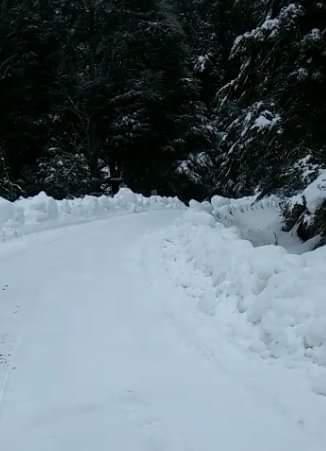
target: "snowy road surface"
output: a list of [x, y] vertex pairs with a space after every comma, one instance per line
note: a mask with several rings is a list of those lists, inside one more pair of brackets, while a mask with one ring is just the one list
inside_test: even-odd
[[[8, 451], [326, 451], [326, 399], [313, 393], [302, 371], [271, 364], [254, 355], [246, 354], [220, 331], [218, 346], [221, 352], [211, 352], [209, 340], [196, 333], [194, 324], [184, 310], [187, 300], [158, 262], [148, 257], [154, 253], [143, 244], [155, 242], [155, 234], [182, 215], [182, 211], [167, 210], [114, 217], [110, 219], [47, 232], [4, 244], [0, 253], [2, 320], [1, 349], [8, 345], [10, 365], [0, 365], [0, 450]], [[206, 318], [197, 312], [200, 326]], [[148, 241], [143, 240], [147, 234], [153, 235]]]

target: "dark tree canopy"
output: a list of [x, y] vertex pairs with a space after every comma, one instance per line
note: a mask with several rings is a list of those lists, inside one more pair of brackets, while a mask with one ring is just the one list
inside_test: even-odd
[[117, 173], [132, 189], [145, 193], [155, 190], [162, 194], [176, 194], [185, 199], [192, 197], [202, 199], [213, 193], [239, 196], [257, 191], [264, 193], [291, 193], [304, 187], [313, 172], [307, 168], [318, 168], [326, 165], [326, 20], [326, 3], [314, 0], [32, 0], [1, 0], [0, 5], [0, 85], [1, 107], [0, 136], [0, 195], [12, 200], [22, 195], [31, 195], [43, 190], [57, 198], [106, 192]]

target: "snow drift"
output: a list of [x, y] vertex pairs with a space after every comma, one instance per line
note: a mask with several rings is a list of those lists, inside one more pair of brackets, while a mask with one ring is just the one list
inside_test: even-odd
[[299, 362], [308, 359], [320, 366], [326, 367], [326, 248], [322, 247], [316, 251], [303, 253], [304, 247], [298, 248], [298, 240], [282, 231], [280, 201], [274, 196], [256, 203], [256, 197], [233, 200], [215, 196], [211, 202], [199, 203], [193, 200], [188, 209], [176, 198], [146, 197], [134, 193], [127, 189], [123, 189], [114, 197], [103, 196], [98, 198], [90, 196], [80, 199], [57, 201], [42, 193], [33, 198], [19, 200], [13, 203], [0, 199], [0, 238], [4, 241], [14, 237], [48, 229], [95, 220], [115, 214], [173, 208], [185, 209], [185, 216], [175, 225], [166, 229], [161, 237], [160, 250], [164, 265], [175, 281], [197, 299], [199, 311], [217, 318], [222, 318], [247, 347], [265, 357], [284, 358]]
[[0, 241], [5, 241], [11, 238], [20, 236], [44, 230], [91, 221], [97, 219], [106, 217], [111, 214], [121, 212], [141, 212], [155, 209], [174, 208], [183, 208], [184, 206], [177, 198], [156, 196], [146, 197], [134, 193], [126, 188], [122, 188], [115, 197], [103, 196], [99, 197], [91, 196], [86, 196], [83, 198], [58, 201], [48, 196], [43, 192], [34, 197], [19, 200], [15, 202], [10, 202], [4, 199], [0, 198]]
[[212, 212], [223, 205], [222, 199], [214, 199], [212, 205], [193, 203], [182, 220], [164, 232], [161, 245], [161, 254], [165, 266], [178, 285], [187, 290], [191, 297], [196, 297], [200, 311], [216, 318], [218, 328], [220, 323], [227, 323], [242, 343], [246, 342], [246, 347], [259, 353], [262, 357], [285, 358], [287, 362], [300, 362], [307, 359], [318, 365], [326, 367], [326, 247], [300, 255], [291, 254], [281, 246], [269, 245], [256, 247], [249, 241], [242, 238], [239, 229], [233, 226], [228, 227], [216, 221]]

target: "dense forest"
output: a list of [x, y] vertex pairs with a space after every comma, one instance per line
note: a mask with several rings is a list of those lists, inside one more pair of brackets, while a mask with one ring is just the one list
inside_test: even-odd
[[259, 192], [263, 195], [274, 193], [289, 195], [303, 188], [326, 162], [326, 1], [319, 0], [1, 0], [0, 5], [0, 86], [1, 106], [0, 137], [0, 196], [13, 200], [20, 196], [32, 195], [42, 190], [57, 198], [110, 191], [113, 178], [119, 178], [132, 189], [146, 194], [154, 190], [161, 194], [176, 194], [185, 200], [191, 198], [204, 199], [215, 193], [236, 197]]

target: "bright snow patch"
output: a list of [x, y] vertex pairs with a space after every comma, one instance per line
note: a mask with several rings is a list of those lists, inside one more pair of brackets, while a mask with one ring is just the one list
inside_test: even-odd
[[[192, 202], [188, 210], [176, 199], [144, 198], [124, 189], [115, 197], [57, 202], [44, 195], [12, 204], [1, 200], [1, 230], [23, 233], [106, 217], [109, 219], [10, 241], [0, 245], [1, 282], [0, 287], [0, 448], [6, 451], [32, 450], [37, 451], [105, 451], [109, 449], [128, 451], [214, 451], [218, 449], [232, 451], [324, 451], [326, 436], [325, 374], [326, 368], [326, 306], [324, 296], [326, 285], [326, 248], [302, 255], [292, 255], [279, 246], [265, 245], [271, 231], [277, 232], [280, 219], [278, 200], [272, 198], [257, 202], [255, 198], [236, 200], [214, 197], [211, 202]], [[247, 226], [253, 236], [262, 228], [256, 247], [249, 240]], [[120, 214], [141, 211], [147, 214]]]
[[12, 203], [4, 199], [0, 198], [0, 241], [5, 241], [11, 238], [20, 236], [35, 232], [93, 220], [106, 217], [118, 212], [138, 212], [169, 208], [184, 208], [183, 204], [176, 198], [155, 196], [147, 197], [137, 194], [126, 188], [122, 188], [115, 197], [103, 196], [99, 197], [89, 196], [77, 199], [57, 201], [47, 195], [43, 192], [34, 197], [19, 200]]
[[[326, 284], [326, 248], [302, 255], [289, 254], [284, 248], [272, 245], [257, 247], [242, 238], [238, 229], [212, 221], [212, 213], [207, 211], [207, 205], [202, 206], [193, 203], [183, 219], [165, 234], [163, 258], [168, 269], [179, 285], [186, 287], [189, 292], [197, 294], [199, 310], [224, 318], [240, 337], [247, 342], [248, 348], [256, 350], [263, 357], [283, 358], [298, 362], [308, 359], [321, 366], [326, 366], [326, 304], [325, 300]], [[224, 209], [231, 208], [223, 205], [222, 199], [216, 197], [212, 203]], [[241, 322], [248, 326], [237, 327]]]
[[326, 199], [326, 170], [323, 170], [319, 176], [303, 191], [303, 196], [305, 199], [307, 207], [310, 213], [314, 213], [321, 205]]
[[293, 206], [297, 204], [301, 205], [305, 205], [310, 214], [314, 214], [319, 207], [326, 201], [326, 169], [322, 170], [319, 170], [319, 174], [314, 181], [309, 184], [301, 194], [294, 196], [288, 200], [288, 204]]
[[265, 128], [271, 128], [273, 127], [280, 122], [281, 119], [279, 115], [274, 115], [270, 112], [269, 111], [265, 111], [256, 119], [254, 124], [252, 128], [264, 129]]

